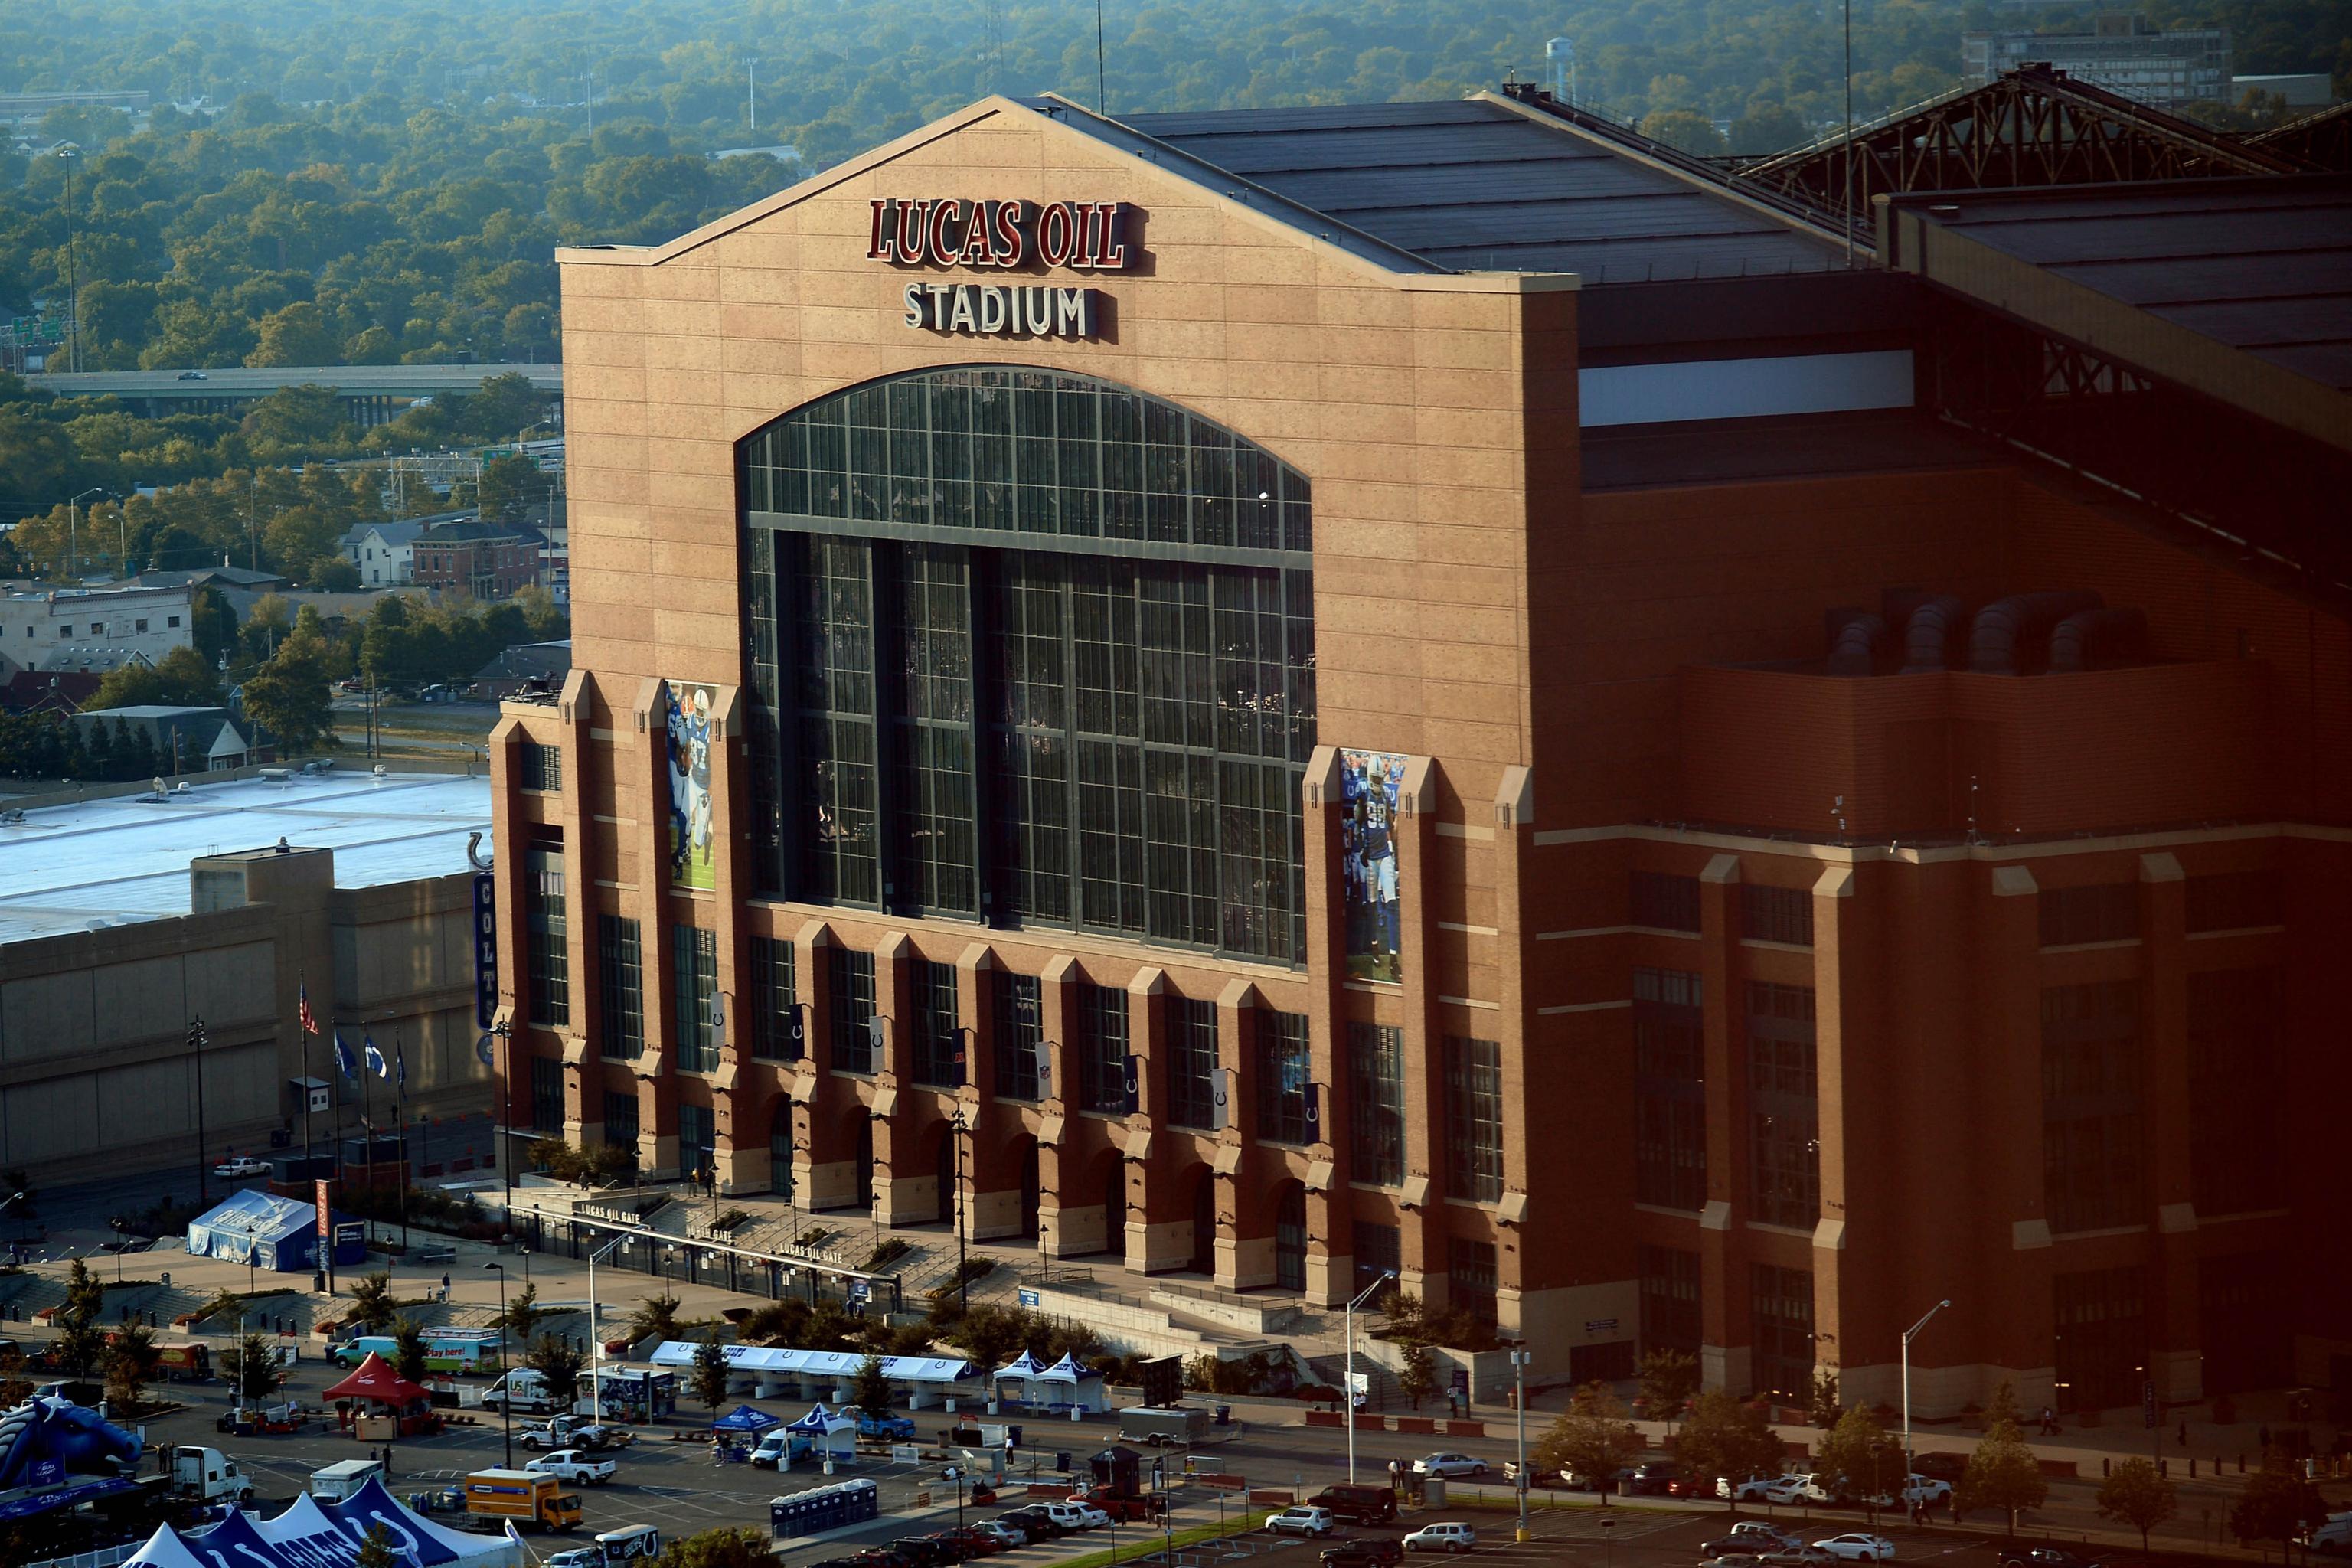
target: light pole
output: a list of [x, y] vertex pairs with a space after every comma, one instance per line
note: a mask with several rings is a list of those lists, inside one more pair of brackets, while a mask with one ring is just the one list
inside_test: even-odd
[[[1868, 1528], [1874, 1533], [1878, 1498], [1881, 1494], [1882, 1458], [1886, 1446], [1883, 1438], [1873, 1439], [1868, 1446], [1872, 1463], [1871, 1492], [1867, 1500], [1868, 1515]], [[1909, 1485], [1906, 1473], [1906, 1487]]]
[[1912, 1436], [1909, 1368], [1909, 1350], [1913, 1339], [1923, 1331], [1932, 1318], [1953, 1304], [1948, 1298], [1938, 1302], [1901, 1335], [1901, 1371], [1903, 1410], [1903, 1449], [1905, 1464], [1903, 1486], [1907, 1490], [1912, 1485], [1911, 1477], [1915, 1468]]
[[206, 1138], [205, 1125], [202, 1056], [207, 1038], [202, 1019], [199, 1015], [192, 1020], [187, 1038], [194, 1060], [197, 1131], [200, 1209], [209, 1209], [208, 1166], [205, 1151]]
[[111, 1216], [107, 1223], [116, 1233], [115, 1253], [118, 1266], [118, 1285], [122, 1284], [122, 1255], [126, 1241], [126, 1223], [121, 1216]]
[[70, 498], [68, 501], [69, 538], [67, 568], [68, 574], [78, 575], [78, 506], [80, 501], [90, 497], [110, 493], [102, 487], [92, 487]]
[[600, 1363], [601, 1360], [601, 1336], [600, 1317], [595, 1289], [594, 1271], [599, 1259], [610, 1256], [632, 1238], [625, 1233], [601, 1249], [591, 1252], [588, 1258], [588, 1304], [593, 1417], [598, 1424], [602, 1422]]
[[1396, 1276], [1395, 1270], [1383, 1269], [1378, 1277], [1346, 1303], [1342, 1312], [1345, 1333], [1345, 1378], [1347, 1386], [1343, 1392], [1346, 1409], [1348, 1479], [1350, 1485], [1355, 1484], [1357, 1473], [1356, 1406], [1356, 1379], [1353, 1356], [1353, 1317], [1357, 1308]]
[[1522, 1346], [1512, 1348], [1510, 1353], [1514, 1374], [1515, 1389], [1517, 1462], [1517, 1521], [1516, 1542], [1523, 1543], [1530, 1540], [1528, 1516], [1529, 1473], [1527, 1448], [1525, 1370], [1531, 1359], [1531, 1353]]
[[493, 1261], [483, 1264], [483, 1269], [499, 1275], [500, 1309], [499, 1343], [502, 1379], [507, 1380], [507, 1389], [500, 1401], [501, 1405], [504, 1446], [504, 1468], [512, 1468], [512, 1425], [511, 1421], [513, 1391], [510, 1368], [508, 1363], [506, 1299], [507, 1274], [502, 1264]]
[[968, 1311], [968, 1270], [966, 1267], [965, 1200], [962, 1167], [962, 1140], [968, 1126], [960, 1105], [950, 1117], [949, 1124], [953, 1158], [953, 1178], [956, 1229], [959, 1257], [958, 1287], [960, 1307]]

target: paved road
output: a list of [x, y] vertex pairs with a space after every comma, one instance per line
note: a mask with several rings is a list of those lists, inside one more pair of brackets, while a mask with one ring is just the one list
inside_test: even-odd
[[416, 396], [475, 393], [486, 379], [506, 374], [524, 374], [539, 391], [561, 394], [563, 381], [561, 364], [504, 363], [247, 368], [227, 367], [205, 370], [199, 379], [182, 380], [183, 372], [174, 369], [43, 374], [28, 378], [33, 385], [67, 396], [116, 395], [124, 398], [184, 400], [250, 398], [287, 386], [311, 384], [333, 386], [348, 396]]

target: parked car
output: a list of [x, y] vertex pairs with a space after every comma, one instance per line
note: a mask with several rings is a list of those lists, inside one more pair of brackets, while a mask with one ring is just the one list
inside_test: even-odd
[[1028, 1544], [1029, 1534], [1018, 1525], [1002, 1519], [982, 1521], [969, 1527], [974, 1532], [985, 1535], [998, 1542], [998, 1551]]
[[963, 1553], [949, 1543], [934, 1539], [923, 1537], [893, 1538], [888, 1549], [904, 1556], [919, 1568], [945, 1568], [963, 1560]]
[[1738, 1551], [1730, 1551], [1718, 1553], [1709, 1553], [1703, 1557], [1701, 1568], [1767, 1568], [1767, 1559], [1755, 1553]]
[[1406, 1552], [1467, 1552], [1475, 1547], [1475, 1532], [1469, 1524], [1457, 1521], [1431, 1523], [1404, 1536], [1401, 1544]]
[[1673, 1498], [1689, 1500], [1716, 1495], [1716, 1480], [1711, 1478], [1704, 1478], [1685, 1473], [1676, 1475], [1668, 1484], [1667, 1495]]
[[1843, 1561], [1882, 1562], [1892, 1560], [1895, 1554], [1895, 1543], [1885, 1538], [1864, 1532], [1849, 1532], [1816, 1541], [1813, 1545], [1832, 1557]]
[[1801, 1538], [1764, 1521], [1742, 1521], [1734, 1524], [1729, 1531], [1729, 1538], [1738, 1544], [1731, 1549], [1760, 1553], [1802, 1545]]
[[1624, 1490], [1631, 1495], [1661, 1496], [1669, 1495], [1674, 1483], [1682, 1479], [1682, 1473], [1678, 1466], [1671, 1462], [1654, 1461], [1635, 1466], [1624, 1483]]
[[1915, 1470], [1926, 1476], [1956, 1484], [1966, 1471], [1967, 1455], [1943, 1451], [1916, 1452], [1913, 1460]]
[[1045, 1504], [1047, 1516], [1073, 1530], [1091, 1530], [1108, 1526], [1111, 1521], [1108, 1511], [1078, 1503], [1060, 1502]]
[[878, 1547], [869, 1547], [859, 1552], [850, 1560], [859, 1568], [922, 1568], [902, 1552]]
[[1329, 1535], [1337, 1526], [1334, 1517], [1328, 1510], [1318, 1507], [1302, 1505], [1286, 1508], [1268, 1516], [1263, 1522], [1263, 1528], [1270, 1531], [1295, 1533], [1314, 1537]]
[[1763, 1554], [1767, 1563], [1781, 1565], [1785, 1568], [1826, 1568], [1839, 1561], [1836, 1555], [1809, 1542], [1777, 1549]]
[[1395, 1568], [1402, 1561], [1404, 1550], [1400, 1541], [1393, 1538], [1368, 1536], [1351, 1539], [1324, 1549], [1320, 1555], [1325, 1568]]
[[1591, 1475], [1566, 1468], [1560, 1474], [1560, 1480], [1568, 1489], [1588, 1491], [1617, 1491], [1625, 1489], [1635, 1472], [1635, 1467], [1622, 1467], [1605, 1476]]
[[1901, 1494], [1903, 1502], [1915, 1506], [1924, 1502], [1931, 1504], [1941, 1503], [1950, 1497], [1954, 1489], [1951, 1481], [1916, 1472], [1909, 1476]]
[[522, 1468], [527, 1471], [554, 1475], [572, 1485], [596, 1486], [609, 1484], [618, 1468], [612, 1459], [596, 1459], [579, 1449], [565, 1449], [528, 1460]]
[[1727, 1478], [1719, 1478], [1717, 1482], [1717, 1497], [1737, 1502], [1754, 1502], [1766, 1500], [1766, 1491], [1793, 1483], [1799, 1479], [1791, 1476], [1768, 1477], [1758, 1475], [1737, 1480]]
[[1304, 1500], [1309, 1504], [1328, 1509], [1339, 1521], [1359, 1525], [1393, 1522], [1398, 1514], [1396, 1493], [1388, 1486], [1341, 1484], [1328, 1487]]
[[988, 1533], [968, 1526], [932, 1532], [931, 1538], [950, 1543], [961, 1551], [966, 1562], [975, 1557], [992, 1555], [1005, 1549], [1007, 1544]]
[[2000, 1568], [2093, 1568], [2093, 1559], [2061, 1548], [2039, 1547], [2021, 1549], [2012, 1545], [2000, 1549]]
[[1424, 1456], [1413, 1461], [1412, 1469], [1416, 1475], [1437, 1477], [1468, 1476], [1484, 1477], [1490, 1471], [1486, 1461], [1461, 1453], [1437, 1453]]
[[2334, 1516], [2299, 1539], [2306, 1550], [2330, 1555], [2352, 1553], [2352, 1512]]
[[1011, 1510], [998, 1517], [1002, 1521], [1024, 1531], [1032, 1542], [1056, 1539], [1070, 1532], [1074, 1527], [1066, 1525], [1053, 1518], [1043, 1504], [1033, 1504]]
[[212, 1173], [217, 1178], [234, 1178], [268, 1174], [271, 1169], [268, 1162], [250, 1156], [232, 1157], [215, 1165]]

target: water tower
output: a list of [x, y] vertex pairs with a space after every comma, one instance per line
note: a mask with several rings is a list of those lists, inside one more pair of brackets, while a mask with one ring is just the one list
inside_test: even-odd
[[1557, 36], [1547, 42], [1546, 52], [1549, 79], [1549, 92], [1555, 100], [1563, 102], [1573, 102], [1575, 98], [1576, 72], [1575, 52], [1572, 39]]

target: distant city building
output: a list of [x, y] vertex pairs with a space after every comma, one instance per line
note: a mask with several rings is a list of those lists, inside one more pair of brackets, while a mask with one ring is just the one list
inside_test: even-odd
[[2289, 111], [2326, 108], [2336, 102], [2331, 75], [2323, 72], [2237, 75], [2231, 79], [2231, 100], [2242, 100], [2251, 90], [2283, 98]]
[[260, 760], [253, 739], [227, 710], [220, 707], [146, 704], [78, 712], [72, 721], [87, 740], [100, 721], [115, 728], [119, 739], [124, 731], [143, 737], [159, 757], [158, 771], [167, 774], [229, 771]]
[[290, 586], [290, 579], [280, 574], [224, 564], [186, 570], [146, 570], [127, 579], [127, 584], [150, 587], [184, 587], [209, 586], [252, 591], [271, 591]]
[[424, 519], [360, 525], [348, 531], [341, 542], [347, 559], [359, 571], [362, 586], [370, 588], [408, 584], [414, 581], [414, 549], [416, 539], [431, 525]]
[[102, 673], [134, 657], [154, 663], [174, 648], [193, 647], [192, 588], [139, 586], [98, 590], [61, 589], [0, 596], [0, 677], [20, 669], [90, 669]]
[[572, 664], [572, 644], [569, 638], [510, 647], [477, 671], [474, 678], [479, 688], [478, 695], [485, 699], [500, 700], [519, 694], [537, 680], [545, 690], [560, 689]]
[[1963, 79], [1968, 86], [1982, 86], [2026, 62], [2044, 62], [2082, 80], [2138, 101], [2161, 107], [2175, 107], [2200, 101], [2220, 102], [2233, 100], [2231, 42], [2227, 27], [2161, 30], [2144, 13], [2100, 12], [2089, 33], [1971, 32], [1962, 38]]
[[15, 126], [37, 126], [51, 110], [66, 107], [115, 109], [144, 119], [151, 111], [151, 94], [145, 90], [80, 91], [0, 93], [0, 123]]
[[100, 675], [73, 671], [47, 671], [19, 670], [0, 679], [0, 711], [20, 713], [53, 710], [71, 714], [94, 695], [103, 680]]
[[461, 592], [479, 600], [503, 600], [537, 580], [541, 539], [535, 530], [474, 520], [443, 524], [425, 531], [413, 541], [413, 579], [415, 584], [448, 592]]

